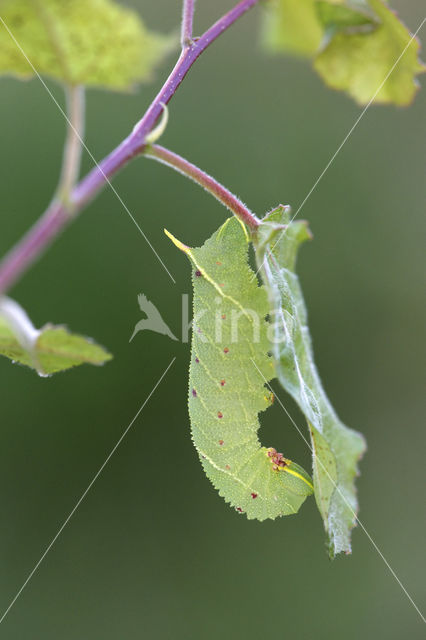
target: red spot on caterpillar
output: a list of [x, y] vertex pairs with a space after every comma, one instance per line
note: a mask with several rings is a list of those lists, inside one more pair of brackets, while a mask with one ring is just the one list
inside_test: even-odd
[[225, 465], [225, 467], [228, 471], [229, 470], [231, 469], [230, 465], [226, 464], [228, 465]]
[[220, 287], [224, 287], [225, 286], [224, 283], [220, 283], [219, 285]]
[[201, 362], [200, 361], [197, 356], [195, 359], [196, 364], [197, 363]]
[[217, 265], [221, 265], [222, 263], [219, 261], [216, 262]]
[[253, 499], [254, 499], [258, 497], [258, 494], [253, 492], [252, 491], [251, 496]]
[[229, 348], [225, 347], [223, 351], [224, 351], [225, 354], [229, 353]]
[[222, 320], [226, 319], [226, 315], [224, 313], [221, 317], [221, 319], [224, 319]]
[[242, 508], [238, 507], [236, 507], [236, 510], [241, 513], [243, 513], [243, 512]]
[[219, 411], [217, 414], [217, 415], [219, 419], [223, 418], [223, 414]]
[[221, 447], [224, 443], [224, 442], [221, 438], [221, 440], [219, 440], [219, 444]]
[[192, 393], [193, 397], [197, 397], [197, 393], [195, 389], [192, 389]]
[[201, 271], [200, 270], [196, 270], [198, 271], [195, 271], [195, 276], [197, 277], [201, 277], [202, 275]]
[[220, 382], [221, 386], [225, 386], [226, 382], [225, 380], [221, 380]]

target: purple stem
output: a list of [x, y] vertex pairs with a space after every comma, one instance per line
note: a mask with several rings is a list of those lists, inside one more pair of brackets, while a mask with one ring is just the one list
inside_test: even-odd
[[173, 152], [159, 145], [154, 145], [145, 148], [144, 155], [154, 159], [176, 170], [187, 177], [191, 179], [209, 192], [226, 207], [237, 217], [253, 229], [256, 229], [260, 225], [260, 220], [234, 195], [227, 189], [214, 179], [199, 168]]
[[143, 151], [146, 137], [163, 111], [163, 105], [170, 101], [195, 61], [207, 48], [214, 41], [237, 20], [261, 0], [241, 0], [236, 6], [221, 18], [197, 40], [183, 50], [172, 72], [147, 111], [128, 137], [78, 184], [72, 192], [69, 205], [54, 201], [39, 220], [10, 252], [5, 256], [0, 264], [0, 295], [4, 294], [19, 278], [26, 269], [34, 262], [84, 206], [93, 199], [111, 178], [134, 157]]
[[182, 49], [192, 45], [193, 43], [192, 39], [193, 35], [193, 23], [195, 4], [195, 0], [184, 0], [183, 5], [182, 29], [181, 32], [181, 41]]
[[4, 258], [0, 265], [0, 295], [4, 294], [16, 281], [19, 277], [30, 265], [51, 243], [60, 233], [71, 219], [71, 217], [63, 203], [59, 201], [54, 201], [48, 208], [35, 224], [23, 237], [20, 241]]
[[172, 72], [144, 116], [135, 127], [130, 135], [108, 156], [84, 178], [74, 191], [71, 201], [78, 209], [92, 199], [105, 184], [105, 178], [109, 179], [135, 156], [141, 153], [145, 142], [145, 138], [154, 126], [164, 109], [163, 105], [167, 105], [174, 95], [190, 69], [199, 56], [228, 28], [245, 13], [259, 2], [259, 0], [243, 0], [220, 19], [197, 40], [182, 53]]

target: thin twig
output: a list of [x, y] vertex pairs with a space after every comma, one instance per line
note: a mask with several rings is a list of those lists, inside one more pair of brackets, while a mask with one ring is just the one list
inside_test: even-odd
[[67, 136], [64, 148], [62, 171], [57, 193], [59, 199], [68, 202], [72, 191], [75, 186], [79, 176], [82, 150], [82, 142], [84, 138], [85, 122], [85, 90], [83, 86], [71, 86], [66, 88], [67, 108], [68, 121], [67, 122]]
[[261, 0], [241, 0], [235, 7], [220, 19], [198, 39], [183, 51], [175, 67], [144, 116], [125, 140], [87, 175], [73, 190], [70, 199], [73, 216], [69, 216], [69, 206], [55, 200], [39, 220], [8, 254], [3, 259], [0, 265], [0, 296], [4, 293], [16, 282], [35, 260], [39, 258], [56, 237], [64, 230], [67, 225], [100, 191], [106, 184], [110, 184], [112, 177], [132, 159], [143, 151], [146, 137], [152, 129], [168, 103], [174, 95], [190, 69], [201, 54], [223, 33]]
[[[231, 10], [221, 18], [198, 39], [182, 53], [174, 68], [160, 91], [143, 117], [137, 124], [130, 135], [108, 156], [85, 177], [75, 189], [73, 195], [73, 203], [76, 208], [80, 208], [94, 197], [105, 184], [107, 178], [109, 179], [129, 162], [134, 157], [140, 154], [143, 150], [145, 139], [163, 112], [164, 106], [168, 104], [185, 78], [192, 66], [201, 54], [219, 37], [251, 8], [258, 4], [260, 0], [242, 0]], [[1, 290], [1, 277], [0, 279], [0, 292]]]
[[189, 178], [201, 186], [210, 193], [226, 207], [237, 217], [253, 229], [259, 227], [260, 221], [248, 208], [242, 201], [212, 177], [190, 162], [173, 152], [159, 145], [153, 145], [145, 148], [144, 154], [146, 157], [154, 159], [172, 168]]
[[183, 14], [182, 18], [181, 41], [182, 49], [184, 49], [192, 44], [193, 32], [193, 24], [195, 4], [195, 0], [183, 0]]

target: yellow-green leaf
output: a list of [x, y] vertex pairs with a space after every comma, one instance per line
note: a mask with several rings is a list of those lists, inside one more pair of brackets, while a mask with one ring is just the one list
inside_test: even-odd
[[0, 0], [0, 15], [10, 32], [0, 22], [0, 73], [15, 75], [23, 79], [35, 75], [32, 66], [41, 74], [45, 74], [63, 83], [71, 85], [84, 85], [99, 86], [116, 90], [127, 90], [138, 82], [149, 78], [155, 66], [172, 46], [170, 37], [152, 33], [146, 29], [137, 13], [110, 0]]
[[316, 11], [316, 0], [271, 0], [265, 17], [263, 33], [263, 41], [266, 47], [273, 51], [287, 52], [309, 57], [315, 54], [319, 47], [323, 36], [323, 29], [318, 19]]
[[[383, 0], [269, 0], [263, 39], [269, 49], [312, 57], [314, 67], [329, 87], [345, 91], [361, 104], [368, 103], [382, 84], [383, 86], [374, 101], [402, 105], [409, 104], [414, 97], [417, 87], [416, 76], [426, 69], [418, 58], [419, 43], [396, 16]], [[393, 68], [392, 72], [384, 83], [387, 76]]]
[[[382, 87], [375, 98], [375, 102], [392, 103], [399, 105], [407, 105], [412, 101], [418, 87], [416, 75], [426, 69], [418, 60], [419, 43], [388, 7], [380, 0], [369, 0], [370, 5], [381, 22], [371, 33], [336, 33], [330, 41], [316, 58], [314, 64], [315, 68], [327, 84], [334, 89], [345, 90], [358, 102], [362, 104], [368, 103], [383, 83]], [[384, 84], [384, 80], [394, 66], [394, 68]]]
[[4, 318], [0, 317], [0, 355], [4, 356], [15, 362], [25, 365], [36, 370], [40, 375], [45, 376], [86, 363], [100, 366], [112, 358], [111, 354], [88, 338], [82, 336], [69, 333], [65, 327], [48, 325], [35, 335], [35, 339], [31, 343], [18, 339]]

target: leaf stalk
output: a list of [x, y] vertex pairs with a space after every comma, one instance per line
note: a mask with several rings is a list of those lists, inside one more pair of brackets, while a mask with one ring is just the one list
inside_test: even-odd
[[57, 198], [67, 203], [69, 202], [72, 190], [75, 186], [79, 176], [84, 135], [85, 125], [85, 90], [83, 86], [78, 85], [76, 86], [68, 86], [65, 88], [67, 104], [67, 135], [64, 150], [62, 170], [57, 192]]
[[233, 194], [216, 180], [212, 177], [196, 166], [177, 154], [159, 145], [153, 145], [145, 148], [144, 155], [149, 158], [153, 159], [174, 169], [201, 186], [233, 213], [238, 218], [252, 229], [256, 229], [259, 225], [260, 221], [237, 196]]

